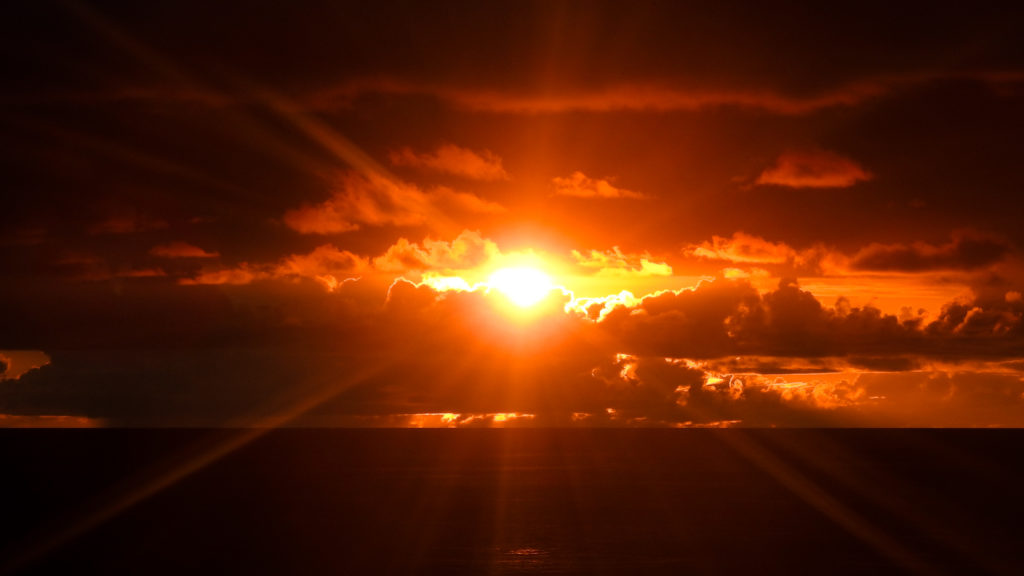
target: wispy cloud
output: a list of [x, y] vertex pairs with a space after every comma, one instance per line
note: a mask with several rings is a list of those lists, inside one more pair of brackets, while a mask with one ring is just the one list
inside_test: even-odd
[[608, 179], [596, 179], [588, 177], [582, 172], [577, 171], [568, 177], [554, 177], [553, 182], [556, 195], [584, 198], [627, 199], [643, 199], [648, 197], [640, 193], [614, 186]]
[[439, 205], [453, 207], [466, 212], [481, 213], [500, 211], [500, 206], [469, 193], [457, 192], [445, 187], [425, 191], [411, 184], [391, 179], [349, 172], [341, 175], [336, 188], [330, 198], [318, 204], [306, 204], [298, 208], [287, 211], [283, 218], [286, 225], [302, 234], [336, 234], [355, 230], [364, 225], [375, 226], [415, 226], [427, 223], [427, 215], [437, 213]]
[[165, 229], [170, 226], [166, 221], [139, 214], [130, 213], [126, 214], [116, 215], [91, 225], [88, 230], [89, 234], [102, 235], [125, 235], [148, 231]]
[[1024, 79], [1024, 72], [1013, 70], [977, 71], [924, 71], [899, 75], [880, 76], [841, 84], [813, 93], [796, 95], [769, 89], [730, 88], [702, 89], [675, 86], [656, 82], [639, 82], [573, 89], [552, 93], [510, 92], [471, 87], [423, 83], [388, 77], [359, 78], [316, 92], [305, 101], [313, 108], [330, 109], [350, 106], [359, 95], [371, 93], [394, 95], [430, 95], [460, 108], [497, 113], [546, 114], [577, 111], [592, 112], [636, 111], [664, 112], [669, 111], [691, 111], [727, 107], [758, 110], [781, 115], [798, 116], [838, 107], [850, 107], [890, 94], [899, 89], [941, 80], [955, 80], [979, 82], [999, 88], [1019, 85]]
[[621, 84], [595, 88], [571, 90], [553, 94], [516, 93], [474, 88], [431, 85], [389, 78], [369, 78], [354, 80], [318, 93], [309, 100], [315, 108], [333, 108], [349, 105], [359, 94], [376, 93], [399, 95], [429, 94], [461, 108], [489, 112], [539, 114], [575, 111], [602, 112], [633, 110], [658, 112], [726, 107], [753, 108], [786, 115], [801, 115], [836, 106], [849, 106], [887, 92], [887, 83], [875, 81], [857, 83], [810, 96], [792, 96], [768, 90], [715, 89], [711, 90], [679, 88], [656, 83]]
[[858, 182], [871, 180], [874, 176], [854, 161], [835, 153], [822, 150], [810, 150], [808, 151], [793, 151], [782, 154], [777, 160], [775, 165], [764, 170], [758, 177], [755, 183], [759, 185], [773, 185], [794, 188], [844, 188], [852, 186]]
[[451, 144], [444, 144], [431, 153], [418, 153], [407, 147], [391, 152], [390, 159], [393, 165], [426, 169], [444, 173], [452, 174], [478, 180], [506, 180], [510, 177], [503, 167], [501, 158], [489, 150], [483, 150], [478, 152]]
[[239, 285], [248, 284], [256, 280], [266, 278], [270, 275], [266, 272], [245, 262], [236, 267], [202, 270], [196, 277], [179, 279], [179, 284], [186, 285]]
[[159, 245], [152, 248], [149, 253], [154, 256], [158, 257], [171, 259], [190, 258], [198, 258], [202, 259], [209, 258], [214, 258], [219, 256], [219, 252], [209, 252], [197, 246], [181, 241], [177, 241]]

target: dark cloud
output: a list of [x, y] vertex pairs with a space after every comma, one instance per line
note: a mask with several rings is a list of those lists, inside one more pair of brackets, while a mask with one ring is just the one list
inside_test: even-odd
[[852, 186], [861, 181], [871, 180], [873, 176], [854, 161], [833, 152], [818, 150], [789, 152], [780, 156], [775, 165], [764, 170], [754, 182], [759, 185], [773, 185], [794, 188], [844, 188]]
[[[926, 325], [921, 317], [902, 318], [884, 313], [873, 307], [825, 307], [809, 292], [800, 289], [794, 281], [783, 280], [777, 290], [761, 294], [748, 283], [721, 281], [706, 283], [691, 291], [669, 292], [644, 298], [635, 306], [616, 306], [605, 313], [598, 327], [616, 336], [622, 351], [633, 354], [683, 358], [722, 358], [735, 355], [808, 358], [847, 357], [862, 367], [887, 365], [892, 368], [915, 365], [906, 356], [923, 356], [937, 359], [1012, 358], [1021, 342], [1023, 308], [1016, 302], [950, 304], [937, 319]], [[591, 310], [591, 318], [599, 315]]]
[[179, 258], [215, 258], [220, 255], [216, 252], [209, 252], [195, 245], [180, 241], [177, 241], [155, 246], [150, 250], [150, 254], [157, 257], [174, 259]]
[[946, 371], [923, 371], [900, 374], [880, 373], [861, 374], [858, 381], [870, 395], [880, 398], [869, 410], [863, 410], [859, 420], [862, 424], [888, 426], [911, 427], [917, 426], [984, 427], [996, 426], [1017, 427], [1023, 426], [1022, 409], [1024, 405], [1024, 384], [1019, 373], [999, 373], [950, 370]]
[[132, 234], [145, 231], [166, 229], [169, 225], [165, 221], [135, 214], [124, 215], [112, 217], [97, 223], [89, 227], [89, 233], [94, 234], [104, 234], [119, 235]]
[[[859, 370], [908, 371], [928, 362], [970, 363], [1015, 360], [1024, 341], [1021, 302], [953, 304], [927, 326], [920, 317], [903, 321], [869, 307], [827, 307], [790, 280], [764, 295], [745, 282], [716, 281], [697, 288], [620, 302], [602, 317], [563, 311], [570, 298], [557, 290], [528, 313], [511, 306], [500, 293], [445, 291], [400, 280], [389, 286], [346, 282], [331, 293], [313, 281], [293, 282], [281, 277], [234, 287], [139, 285], [114, 294], [95, 286], [49, 313], [61, 314], [58, 325], [46, 315], [11, 317], [20, 339], [54, 351], [51, 364], [2, 389], [0, 412], [12, 414], [64, 414], [100, 419], [117, 424], [170, 424], [259, 423], [283, 410], [323, 423], [360, 415], [435, 413], [486, 414], [509, 412], [536, 414], [539, 422], [571, 422], [574, 414], [589, 414], [598, 422], [633, 425], [741, 420], [745, 424], [821, 425], [854, 421], [861, 412], [871, 413], [874, 393], [852, 382]], [[753, 373], [750, 369], [784, 377], [781, 383]], [[103, 327], [117, 323], [116, 339]]]
[[1006, 241], [996, 237], [968, 232], [964, 232], [954, 235], [952, 242], [937, 246], [921, 242], [908, 245], [900, 244], [872, 244], [862, 249], [851, 258], [850, 265], [853, 269], [860, 270], [919, 272], [933, 270], [973, 270], [993, 264], [1001, 260], [1011, 252], [1011, 247]]

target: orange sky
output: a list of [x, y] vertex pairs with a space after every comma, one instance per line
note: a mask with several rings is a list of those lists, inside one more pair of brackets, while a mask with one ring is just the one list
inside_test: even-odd
[[[23, 7], [17, 26], [5, 25], [2, 173], [9, 196], [0, 215], [0, 350], [0, 423], [142, 425], [491, 425], [1024, 426], [1024, 233], [1019, 225], [1024, 74], [1019, 11], [816, 10], [540, 2], [504, 7], [466, 6], [455, 12], [387, 3], [335, 3], [265, 11], [186, 3], [156, 7], [105, 2]], [[10, 359], [43, 358], [30, 371]]]

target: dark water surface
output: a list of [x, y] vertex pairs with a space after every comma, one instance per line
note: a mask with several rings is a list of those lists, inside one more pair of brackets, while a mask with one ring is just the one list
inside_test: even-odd
[[245, 430], [0, 430], [4, 505], [0, 513], [0, 574], [208, 574], [904, 574], [1024, 574], [1024, 449], [1024, 431], [988, 430], [280, 430], [267, 433]]

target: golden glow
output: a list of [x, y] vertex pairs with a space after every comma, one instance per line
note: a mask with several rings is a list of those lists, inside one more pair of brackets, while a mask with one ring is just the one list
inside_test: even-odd
[[458, 276], [425, 275], [421, 283], [429, 286], [438, 292], [449, 291], [469, 291], [473, 289], [466, 280]]
[[500, 269], [491, 274], [487, 283], [490, 287], [500, 292], [516, 305], [525, 308], [536, 304], [545, 298], [554, 287], [551, 279], [547, 274], [536, 268], [528, 267], [511, 267]]

